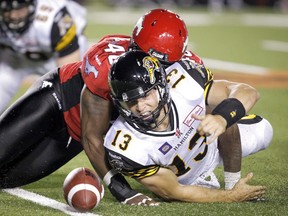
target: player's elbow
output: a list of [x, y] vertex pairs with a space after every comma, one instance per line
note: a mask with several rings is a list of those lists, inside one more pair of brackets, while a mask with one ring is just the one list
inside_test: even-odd
[[235, 92], [240, 101], [242, 102], [245, 108], [246, 112], [249, 112], [256, 103], [260, 98], [260, 94], [258, 90], [251, 86], [250, 85], [241, 83], [242, 84], [239, 84], [236, 92]]
[[244, 84], [243, 87], [246, 91], [250, 98], [250, 100], [256, 103], [260, 98], [260, 92], [258, 90], [251, 86], [246, 84]]
[[91, 155], [91, 156], [97, 154], [102, 154], [103, 152], [103, 145], [104, 141], [102, 137], [90, 136], [86, 135], [82, 136], [82, 138], [81, 140], [84, 150], [88, 156]]
[[259, 91], [254, 88], [253, 89], [253, 96], [256, 103], [260, 98], [260, 96], [261, 96]]

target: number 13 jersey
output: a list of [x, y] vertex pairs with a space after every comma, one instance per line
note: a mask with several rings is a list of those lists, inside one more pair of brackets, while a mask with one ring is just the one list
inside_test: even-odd
[[179, 183], [186, 184], [192, 184], [202, 174], [210, 169], [214, 161], [218, 156], [217, 141], [207, 145], [205, 136], [200, 136], [197, 132], [197, 127], [201, 123], [192, 117], [192, 114], [203, 115], [206, 113], [205, 103], [208, 92], [213, 81], [213, 76], [211, 72], [203, 66], [188, 60], [184, 60], [175, 63], [166, 69], [167, 81], [170, 91], [172, 101], [171, 110], [169, 114], [171, 130], [158, 132], [154, 131], [139, 132], [136, 128], [129, 124], [120, 116], [114, 123], [105, 137], [105, 147], [108, 160], [112, 167], [128, 176], [138, 179], [153, 175], [158, 171], [160, 167], [165, 167], [170, 169], [177, 175]]

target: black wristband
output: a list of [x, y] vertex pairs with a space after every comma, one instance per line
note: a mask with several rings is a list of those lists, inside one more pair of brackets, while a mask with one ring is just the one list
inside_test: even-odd
[[227, 125], [226, 129], [241, 119], [246, 113], [246, 111], [243, 105], [238, 99], [234, 98], [229, 98], [224, 100], [219, 104], [218, 104], [212, 112], [212, 115], [220, 115], [226, 120], [227, 124]]
[[114, 177], [111, 177], [111, 181], [108, 187], [112, 195], [120, 202], [122, 202], [131, 197], [137, 194], [138, 192], [132, 189], [129, 184], [123, 176], [119, 173], [116, 174], [112, 176]]

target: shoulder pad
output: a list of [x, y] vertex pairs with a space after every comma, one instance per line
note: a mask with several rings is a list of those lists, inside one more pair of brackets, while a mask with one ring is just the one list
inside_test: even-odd
[[178, 62], [187, 72], [191, 77], [195, 80], [203, 87], [204, 87], [213, 80], [213, 73], [207, 68], [202, 64], [195, 63], [188, 59], [182, 59], [182, 60]]
[[93, 45], [86, 53], [83, 59], [83, 62], [81, 72], [84, 81], [88, 89], [94, 94], [104, 98], [105, 99], [110, 99], [110, 90], [108, 84], [108, 74], [110, 70], [111, 66], [118, 57], [122, 54], [127, 51], [130, 44], [130, 39], [126, 37], [127, 38], [107, 36], [100, 40], [97, 44]]
[[201, 58], [196, 55], [196, 54], [191, 51], [187, 50], [184, 54], [182, 58], [183, 59], [189, 60], [195, 63], [199, 64], [203, 64], [203, 62]]

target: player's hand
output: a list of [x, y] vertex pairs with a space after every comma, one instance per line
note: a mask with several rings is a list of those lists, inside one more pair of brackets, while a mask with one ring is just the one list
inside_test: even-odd
[[252, 179], [253, 175], [253, 173], [249, 173], [246, 177], [240, 179], [233, 188], [232, 191], [235, 192], [236, 200], [234, 201], [252, 201], [261, 200], [266, 191], [266, 187], [264, 186], [254, 186], [246, 184]]
[[210, 138], [207, 140], [207, 144], [208, 144], [212, 143], [215, 139], [223, 133], [225, 132], [227, 124], [226, 120], [221, 116], [219, 115], [213, 115], [209, 114], [205, 115], [200, 115], [192, 114], [192, 117], [197, 120], [201, 121], [197, 129], [197, 132], [202, 136], [206, 136]]
[[157, 206], [161, 203], [155, 201], [151, 198], [141, 193], [137, 193], [137, 194], [131, 197], [126, 199], [126, 200], [121, 203], [129, 205], [146, 206]]

